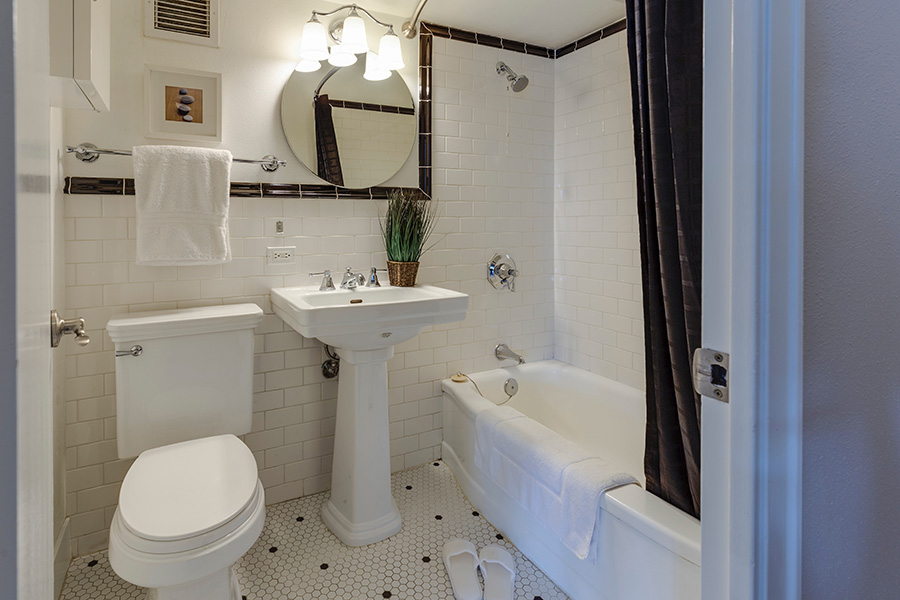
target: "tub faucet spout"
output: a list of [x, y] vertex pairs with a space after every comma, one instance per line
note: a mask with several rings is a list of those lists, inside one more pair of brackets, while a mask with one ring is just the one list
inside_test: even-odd
[[510, 349], [506, 343], [500, 343], [495, 347], [494, 354], [498, 360], [511, 359], [516, 360], [519, 365], [526, 363], [524, 357]]

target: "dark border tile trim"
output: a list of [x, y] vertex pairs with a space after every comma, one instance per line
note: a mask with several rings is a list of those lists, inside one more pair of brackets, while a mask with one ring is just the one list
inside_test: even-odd
[[[312, 198], [385, 199], [396, 189], [402, 189], [408, 191], [422, 191], [417, 188], [376, 187], [359, 189], [347, 189], [325, 184], [269, 183], [241, 182], [231, 182], [230, 197], [241, 198]], [[72, 195], [85, 195], [89, 194], [134, 196], [134, 179], [79, 177], [66, 177], [64, 187], [64, 193]]]
[[526, 53], [527, 44], [518, 41], [503, 39], [502, 40], [503, 49], [519, 53]]
[[422, 29], [422, 33], [425, 34], [426, 32], [440, 37], [449, 38], [450, 36], [450, 28], [442, 25], [435, 24], [424, 22], [421, 23]]
[[231, 182], [230, 193], [230, 197], [251, 197], [260, 198], [263, 196], [261, 183], [241, 182]]
[[555, 58], [559, 58], [577, 50], [585, 47], [595, 42], [625, 30], [628, 24], [625, 18], [602, 29], [592, 33], [560, 48], [555, 51]]
[[576, 49], [576, 42], [572, 42], [568, 44], [555, 50], [554, 54], [554, 58], [560, 58], [575, 51]]
[[414, 108], [410, 107], [376, 104], [355, 102], [329, 98], [329, 104], [335, 108], [340, 108], [353, 109], [377, 112], [384, 112], [396, 114], [412, 115], [416, 114]]
[[555, 59], [626, 29], [626, 19], [621, 20], [557, 49], [554, 49], [477, 32], [472, 32], [427, 22], [421, 23], [423, 35], [432, 35], [443, 38], [508, 50], [515, 52]]
[[333, 185], [323, 184], [301, 184], [300, 189], [302, 197], [321, 198], [337, 198], [337, 187]]
[[84, 194], [119, 195], [124, 195], [126, 184], [126, 180], [119, 178], [76, 177], [75, 177], [65, 177], [64, 193], [73, 195]]
[[262, 183], [262, 195], [266, 198], [298, 198], [302, 197], [301, 194], [300, 184], [268, 183]]
[[370, 188], [358, 189], [336, 188], [337, 196], [344, 199], [371, 199], [372, 195], [371, 194]]
[[496, 48], [501, 49], [503, 48], [502, 41], [500, 37], [493, 36], [485, 34], [478, 34], [477, 39], [477, 44]]
[[[418, 138], [419, 144], [419, 191], [430, 199], [432, 195], [431, 165], [432, 99], [433, 35], [434, 31], [423, 22], [419, 39], [419, 134]], [[434, 26], [438, 29], [442, 26]], [[423, 117], [427, 114], [427, 118]]]

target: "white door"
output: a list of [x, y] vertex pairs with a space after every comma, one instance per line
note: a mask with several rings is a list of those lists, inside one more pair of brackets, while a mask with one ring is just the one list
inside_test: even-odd
[[802, 299], [802, 204], [804, 34], [804, 0], [707, 0], [705, 9], [704, 150], [703, 346], [730, 353], [729, 404], [704, 397], [702, 411], [702, 599], [800, 598], [800, 526]]
[[14, 27], [15, 39], [13, 71], [0, 70], [3, 90], [14, 90], [14, 108], [15, 158], [9, 157], [0, 168], [16, 167], [2, 179], [5, 189], [15, 186], [15, 230], [3, 233], [15, 240], [16, 364], [15, 372], [17, 421], [16, 430], [17, 556], [16, 560], [18, 599], [50, 600], [53, 595], [53, 576], [52, 397], [49, 328], [51, 265], [49, 166], [50, 162], [49, 52], [48, 0], [16, 0], [14, 13], [2, 10], [0, 27]]

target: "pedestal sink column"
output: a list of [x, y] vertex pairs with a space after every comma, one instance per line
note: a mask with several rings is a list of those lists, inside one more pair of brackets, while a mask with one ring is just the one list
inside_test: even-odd
[[387, 362], [393, 355], [393, 346], [374, 350], [351, 350], [337, 349], [341, 359], [338, 393], [332, 474], [331, 496], [322, 509], [323, 521], [339, 539], [349, 546], [360, 546], [383, 540], [401, 529], [401, 518], [391, 493], [387, 382]]

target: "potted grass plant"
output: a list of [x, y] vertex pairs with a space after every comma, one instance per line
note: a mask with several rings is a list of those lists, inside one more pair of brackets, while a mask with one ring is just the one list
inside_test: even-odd
[[426, 245], [435, 228], [438, 218], [436, 203], [427, 198], [422, 193], [399, 189], [392, 192], [388, 201], [386, 210], [380, 222], [382, 234], [384, 238], [390, 284], [394, 286], [411, 287], [415, 284], [421, 255], [431, 247]]

